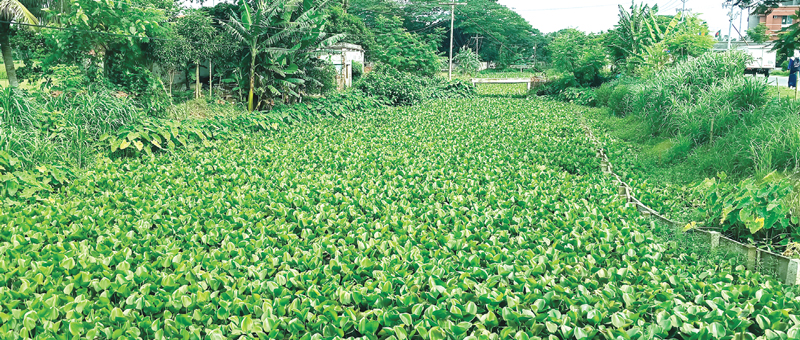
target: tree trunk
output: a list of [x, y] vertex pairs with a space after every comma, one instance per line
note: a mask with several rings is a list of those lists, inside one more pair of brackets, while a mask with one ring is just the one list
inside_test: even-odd
[[185, 78], [185, 84], [187, 93], [191, 88], [190, 75], [189, 77], [190, 71], [188, 64], [188, 63], [182, 68], [184, 68], [184, 72], [183, 74]]
[[0, 23], [0, 49], [2, 53], [3, 62], [4, 62], [10, 87], [17, 88], [19, 84], [16, 74], [13, 56], [13, 52], [9, 42], [10, 24], [8, 23]]
[[212, 74], [213, 76], [212, 69], [212, 62], [213, 61], [209, 60], [209, 97], [210, 99], [213, 95], [213, 79]]
[[173, 97], [172, 93], [174, 82], [174, 75], [175, 71], [174, 70], [170, 70], [169, 75], [170, 76], [169, 83], [170, 84], [169, 91], [170, 99], [172, 102]]
[[199, 99], [201, 94], [201, 89], [200, 80], [199, 75], [200, 77], [199, 68], [199, 62], [197, 62], [196, 65], [196, 82], [195, 99]]
[[253, 101], [254, 93], [254, 75], [255, 61], [256, 55], [254, 51], [251, 54], [250, 77], [250, 82], [248, 98], [248, 109], [251, 113], [254, 109]]

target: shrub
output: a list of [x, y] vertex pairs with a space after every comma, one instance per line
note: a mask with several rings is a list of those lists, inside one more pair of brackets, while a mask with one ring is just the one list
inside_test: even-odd
[[352, 64], [352, 68], [353, 82], [357, 81], [363, 76], [364, 72], [364, 66], [361, 62], [354, 61]]
[[595, 95], [597, 102], [597, 106], [608, 106], [609, 99], [615, 88], [615, 86], [610, 83], [604, 83], [599, 87], [595, 89]]
[[[328, 93], [337, 89], [337, 84], [336, 80], [337, 72], [334, 66], [329, 62], [321, 60], [316, 60], [310, 64], [306, 75], [307, 80], [305, 84], [305, 93], [313, 95], [322, 95]], [[354, 66], [353, 73], [355, 77], [355, 68]]]
[[789, 198], [792, 192], [792, 186], [790, 182], [772, 173], [759, 180], [749, 178], [737, 183], [726, 182], [726, 176], [722, 175], [719, 179], [708, 179], [700, 185], [706, 192], [704, 212], [706, 216], [707, 227], [717, 227], [723, 232], [739, 239], [762, 240], [778, 243], [775, 237], [787, 238], [791, 234], [795, 234], [799, 220], [797, 216], [792, 216]]
[[472, 85], [458, 81], [451, 83], [442, 78], [434, 78], [418, 76], [414, 74], [400, 71], [387, 65], [379, 65], [353, 86], [368, 96], [375, 97], [394, 106], [404, 106], [416, 104], [425, 100], [450, 97], [460, 97], [474, 95], [475, 91]]
[[624, 116], [630, 112], [630, 91], [628, 85], [619, 85], [614, 87], [610, 94], [608, 98], [608, 106], [616, 116]]
[[459, 51], [453, 58], [454, 63], [458, 66], [458, 70], [462, 73], [469, 75], [475, 74], [480, 68], [481, 64], [480, 57], [471, 49], [465, 46], [459, 50]]
[[571, 87], [562, 91], [554, 97], [558, 100], [566, 102], [574, 103], [580, 105], [589, 106], [593, 107], [597, 104], [595, 92], [592, 88], [579, 88]]
[[696, 96], [693, 101], [678, 102], [667, 118], [670, 125], [669, 132], [674, 134], [678, 132], [691, 138], [698, 144], [707, 143], [717, 137], [728, 133], [733, 127], [742, 122], [742, 117], [765, 104], [767, 99], [767, 85], [760, 80], [741, 76], [725, 79], [719, 84]]
[[554, 77], [554, 79], [544, 84], [532, 89], [532, 92], [539, 96], [548, 96], [557, 95], [567, 88], [575, 87], [579, 87], [579, 85], [575, 78], [575, 76], [571, 74], [561, 74]]
[[77, 90], [64, 82], [62, 88], [70, 90], [65, 93], [57, 90], [48, 93], [34, 92], [29, 94], [18, 90], [5, 89], [0, 97], [0, 105], [3, 109], [3, 118], [0, 126], [7, 131], [1, 137], [3, 144], [1, 149], [19, 161], [18, 168], [25, 170], [44, 164], [55, 164], [81, 168], [89, 163], [95, 153], [94, 146], [96, 141], [102, 134], [112, 132], [123, 126], [140, 120], [144, 115], [144, 109], [130, 97], [100, 86], [94, 87], [87, 90]]

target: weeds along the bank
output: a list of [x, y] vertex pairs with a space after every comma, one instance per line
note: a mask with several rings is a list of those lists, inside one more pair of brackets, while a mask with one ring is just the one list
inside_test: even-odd
[[143, 109], [131, 98], [101, 88], [70, 92], [26, 92], [5, 87], [0, 93], [0, 107], [2, 107], [2, 118], [0, 136], [0, 150], [19, 160], [17, 169], [29, 170], [41, 165], [60, 165], [72, 167], [84, 167], [93, 153], [93, 143], [103, 134], [112, 133], [122, 126], [135, 123], [144, 118]]
[[458, 79], [451, 82], [441, 77], [426, 77], [400, 71], [387, 65], [379, 64], [374, 70], [359, 80], [353, 87], [362, 92], [367, 96], [378, 98], [393, 106], [404, 106], [418, 104], [424, 101], [434, 99], [471, 97], [477, 94], [473, 85]]
[[[636, 79], [625, 78], [605, 84], [594, 91], [599, 106], [608, 106], [607, 115], [596, 113], [597, 125], [605, 128], [619, 138], [632, 142], [633, 148], [612, 149], [632, 186], [638, 189], [644, 201], [668, 211], [685, 211], [685, 219], [704, 222], [703, 228], [719, 231], [730, 237], [781, 252], [792, 242], [800, 242], [798, 182], [794, 177], [800, 163], [800, 106], [796, 101], [772, 97], [769, 86], [759, 78], [745, 77], [743, 73], [746, 59], [741, 53], [707, 54], [648, 77]], [[682, 188], [682, 194], [659, 203], [663, 195], [646, 193], [661, 188]]]
[[[47, 193], [68, 183], [77, 169], [87, 167], [99, 157], [137, 157], [175, 149], [194, 143], [208, 144], [209, 140], [227, 138], [243, 133], [274, 131], [286, 126], [325, 117], [340, 118], [393, 105], [410, 105], [425, 100], [450, 97], [468, 97], [474, 94], [474, 87], [466, 83], [423, 78], [395, 71], [388, 76], [377, 73], [381, 77], [391, 81], [368, 86], [371, 91], [366, 94], [359, 90], [331, 93], [321, 97], [306, 97], [302, 103], [275, 106], [270, 111], [248, 112], [240, 105], [214, 100], [199, 99], [172, 106], [162, 105], [155, 111], [152, 101], [129, 97], [123, 93], [100, 88], [95, 91], [76, 91], [28, 92], [6, 89], [0, 99], [2, 110], [0, 132], [0, 198], [11, 204], [42, 199]], [[400, 91], [409, 79], [413, 84], [408, 91]]]

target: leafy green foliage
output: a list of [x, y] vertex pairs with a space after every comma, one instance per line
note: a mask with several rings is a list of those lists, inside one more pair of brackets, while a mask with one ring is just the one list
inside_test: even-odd
[[453, 58], [453, 62], [457, 65], [458, 69], [461, 73], [469, 75], [473, 75], [479, 71], [481, 64], [480, 58], [475, 52], [468, 48], [462, 47], [458, 52]]
[[724, 176], [719, 179], [708, 179], [701, 184], [702, 188], [706, 191], [704, 212], [710, 227], [717, 227], [727, 234], [732, 234], [738, 238], [743, 239], [772, 241], [776, 236], [792, 234], [790, 237], [782, 237], [784, 244], [792, 239], [800, 241], [800, 231], [797, 227], [800, 223], [797, 216], [792, 216], [790, 204], [787, 198], [792, 191], [792, 185], [787, 180], [777, 178], [772, 174], [759, 181], [749, 178], [737, 183], [726, 182]]
[[615, 64], [628, 74], [652, 74], [675, 62], [685, 60], [690, 57], [697, 57], [709, 51], [713, 46], [714, 40], [709, 34], [707, 24], [695, 15], [682, 16], [658, 16], [658, 6], [652, 6], [642, 3], [638, 4], [632, 3], [629, 11], [619, 4], [619, 21], [614, 30], [610, 31], [605, 39]]
[[555, 98], [561, 101], [592, 107], [597, 105], [597, 100], [596, 95], [594, 90], [590, 88], [580, 88], [570, 87], [560, 92]]
[[450, 82], [442, 78], [432, 78], [419, 76], [415, 74], [401, 71], [386, 65], [378, 65], [374, 70], [365, 76], [353, 86], [358, 90], [369, 96], [375, 97], [395, 106], [405, 106], [417, 104], [425, 100], [442, 98], [459, 97], [469, 97], [475, 94], [474, 86], [458, 80]]
[[602, 44], [602, 39], [599, 35], [591, 34], [587, 34], [575, 29], [566, 29], [559, 32], [555, 37], [549, 47], [552, 52], [553, 63], [556, 68], [562, 72], [567, 73], [571, 73], [580, 86], [599, 86], [602, 82], [603, 78], [601, 74], [602, 69], [608, 64], [605, 49]]
[[[316, 59], [306, 65], [306, 69], [304, 72], [309, 80], [304, 83], [304, 94], [321, 95], [337, 90], [337, 82], [336, 80], [337, 72], [334, 66], [327, 61]], [[355, 80], [355, 64], [354, 62], [353, 75]]]
[[23, 170], [20, 166], [20, 162], [17, 158], [10, 156], [6, 151], [0, 151], [0, 198], [4, 199], [1, 204], [11, 206], [26, 203], [32, 203], [37, 200], [41, 200], [43, 196], [69, 183], [74, 176], [72, 172], [69, 168], [58, 166], [39, 166], [32, 170]]
[[430, 77], [440, 69], [436, 47], [421, 40], [415, 35], [407, 31], [402, 25], [402, 19], [398, 17], [385, 17], [381, 15], [377, 18], [374, 30], [376, 37], [376, 45], [371, 54], [374, 61], [382, 63], [404, 72]]
[[[107, 76], [115, 80], [117, 75], [134, 72], [148, 64], [150, 38], [157, 37], [167, 31], [160, 25], [167, 21], [168, 10], [143, 1], [135, 2], [131, 0], [111, 1], [76, 0], [72, 2], [61, 11], [51, 11], [49, 21], [59, 23], [67, 29], [59, 30], [44, 30], [48, 48], [51, 52], [43, 62], [46, 69], [49, 65], [64, 64], [76, 65], [83, 68], [84, 72], [95, 81]], [[86, 31], [97, 33], [84, 33]]]
[[[92, 87], [88, 89], [78, 89], [74, 86], [81, 87], [82, 77], [66, 78], [53, 86], [58, 89], [51, 93], [27, 93], [5, 89], [0, 96], [3, 118], [0, 122], [0, 139], [2, 150], [19, 160], [17, 168], [23, 170], [32, 170], [41, 165], [56, 165], [82, 169], [91, 163], [96, 153], [96, 140], [103, 134], [115, 131], [122, 126], [139, 121], [144, 115], [144, 109], [130, 98], [102, 87]], [[72, 68], [63, 68], [67, 71]]]
[[353, 70], [352, 68], [353, 78], [354, 81], [358, 81], [364, 74], [364, 67], [363, 63], [356, 61], [355, 60], [352, 64]]
[[778, 35], [778, 39], [774, 42], [773, 50], [777, 50], [779, 55], [790, 56], [794, 56], [794, 51], [800, 48], [800, 40], [797, 39], [800, 37], [800, 23], [796, 22], [799, 17], [800, 19], [800, 9], [798, 9], [796, 13], [792, 15], [793, 23], [789, 27], [783, 28], [781, 34]]
[[0, 209], [3, 280], [2, 335], [50, 338], [62, 335], [88, 337], [194, 338], [336, 338], [399, 339], [564, 338], [591, 339], [606, 334], [613, 338], [728, 338], [743, 332], [746, 339], [797, 337], [798, 290], [737, 267], [737, 261], [688, 252], [655, 237], [647, 221], [618, 199], [612, 179], [599, 173], [595, 150], [572, 111], [576, 106], [549, 101], [475, 98], [432, 102], [421, 106], [352, 114], [349, 118], [209, 141], [209, 147], [191, 147], [151, 158], [99, 162], [89, 173], [40, 204]]
[[244, 88], [249, 88], [247, 100], [249, 110], [253, 111], [277, 96], [292, 97], [299, 97], [297, 90], [306, 81], [297, 74], [301, 71], [294, 60], [309, 59], [309, 53], [319, 47], [326, 47], [338, 41], [339, 36], [328, 36], [324, 31], [325, 12], [314, 1], [288, 0], [258, 0], [254, 6], [243, 0], [239, 2], [238, 13], [232, 13], [228, 21], [222, 21], [223, 26], [228, 32], [249, 54], [241, 68], [249, 73], [249, 85], [239, 84]]
[[531, 89], [531, 92], [533, 92], [540, 96], [554, 96], [559, 94], [563, 91], [568, 88], [579, 87], [580, 85], [575, 78], [573, 74], [569, 73], [565, 74], [560, 74], [550, 78], [547, 82]]

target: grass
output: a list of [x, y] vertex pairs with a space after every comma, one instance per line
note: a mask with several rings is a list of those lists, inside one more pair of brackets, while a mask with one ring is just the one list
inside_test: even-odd
[[111, 91], [99, 89], [57, 96], [41, 93], [35, 93], [31, 95], [5, 88], [0, 95], [0, 104], [3, 108], [4, 115], [0, 124], [0, 150], [20, 160], [19, 170], [29, 170], [41, 165], [59, 165], [74, 168], [82, 168], [88, 166], [94, 159], [97, 153], [96, 146], [97, 139], [104, 134], [113, 134], [120, 127], [137, 121], [143, 117], [142, 109], [132, 99], [116, 97]]
[[776, 96], [780, 98], [784, 98], [795, 99], [795, 98], [800, 99], [800, 92], [798, 92], [794, 89], [791, 89], [787, 87], [779, 86], [771, 86], [769, 92], [772, 96]]
[[789, 71], [785, 70], [778, 70], [776, 71], [771, 71], [770, 74], [772, 76], [789, 76]]
[[[0, 80], [7, 80], [8, 78], [5, 65], [4, 63], [0, 62]], [[24, 62], [18, 61], [14, 63], [17, 69], [24, 66]], [[3, 85], [6, 86], [8, 85]]]
[[194, 119], [198, 120], [207, 119], [215, 117], [233, 117], [246, 112], [246, 107], [241, 104], [234, 104], [219, 100], [211, 100], [202, 98], [187, 101], [173, 106], [167, 109], [167, 118], [177, 120], [181, 120]]

